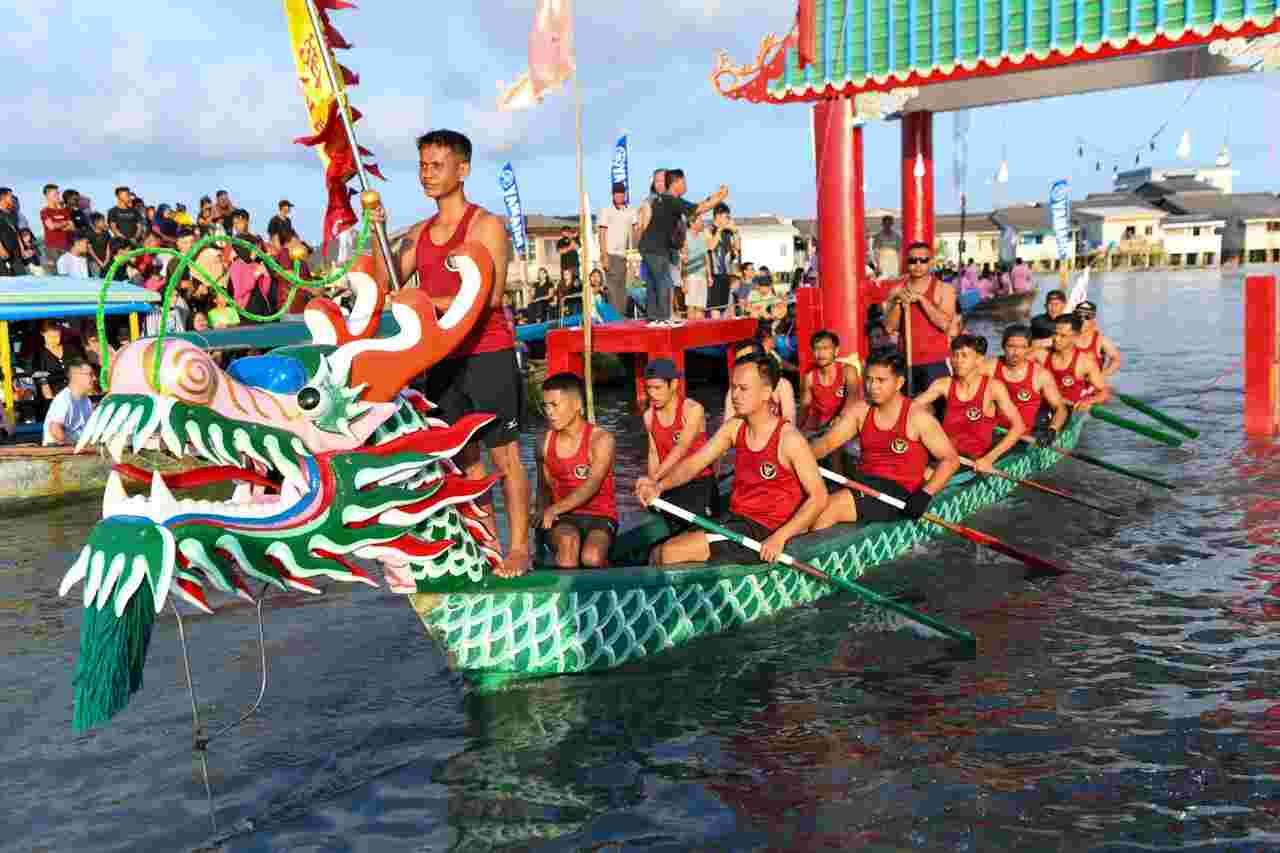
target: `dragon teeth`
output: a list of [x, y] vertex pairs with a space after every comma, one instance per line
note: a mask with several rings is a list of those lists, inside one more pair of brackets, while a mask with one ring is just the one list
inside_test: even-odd
[[121, 462], [125, 445], [128, 440], [129, 436], [126, 431], [122, 430], [113, 435], [106, 445], [112, 459], [117, 463]]
[[122, 504], [128, 500], [128, 496], [124, 488], [122, 479], [119, 473], [113, 470], [108, 478], [103, 497], [103, 514], [105, 518], [117, 505]]
[[159, 471], [153, 472], [151, 486], [151, 490], [149, 500], [153, 506], [170, 505], [176, 503], [173, 495], [171, 491], [168, 487]]
[[237, 504], [252, 504], [252, 487], [249, 483], [243, 482], [239, 482], [236, 486], [231, 499], [232, 503]]

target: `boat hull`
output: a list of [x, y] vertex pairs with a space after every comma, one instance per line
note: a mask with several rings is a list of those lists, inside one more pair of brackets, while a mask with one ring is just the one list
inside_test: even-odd
[[[757, 563], [750, 566], [702, 566], [666, 570], [644, 567], [591, 571], [537, 572], [510, 581], [487, 576], [480, 585], [452, 582], [456, 588], [408, 596], [430, 636], [441, 646], [451, 668], [463, 674], [474, 687], [486, 693], [522, 680], [609, 669], [656, 655], [705, 636], [721, 633], [833, 594], [831, 585], [789, 569]], [[890, 524], [844, 525], [796, 539], [788, 552], [835, 576], [854, 580], [944, 532], [928, 522], [903, 521]], [[954, 523], [1006, 497], [1017, 485], [1002, 478], [969, 479], [939, 495], [930, 510]], [[1003, 459], [999, 467], [1022, 479], [1053, 466], [1061, 457], [1048, 449], [1031, 448]], [[1059, 437], [1058, 446], [1067, 450], [1076, 444], [1084, 420], [1076, 419]], [[643, 552], [645, 543], [626, 543], [624, 534], [617, 548]]]
[[[63, 446], [43, 447], [36, 445], [0, 445], [0, 508], [12, 508], [22, 502], [35, 498], [48, 498], [88, 494], [101, 495], [113, 463], [109, 457], [92, 452], [75, 453], [73, 448]], [[184, 469], [165, 454], [144, 452], [142, 457], [129, 453], [122, 454], [122, 461], [152, 470], [170, 471]]]
[[961, 312], [968, 317], [982, 317], [991, 319], [1012, 321], [1029, 317], [1036, 298], [1036, 291], [1031, 291], [1024, 293], [994, 297], [977, 303], [967, 310]]

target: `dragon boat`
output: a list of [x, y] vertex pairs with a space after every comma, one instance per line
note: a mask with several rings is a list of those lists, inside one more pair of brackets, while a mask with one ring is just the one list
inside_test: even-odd
[[[485, 692], [526, 679], [602, 670], [654, 655], [821, 598], [833, 590], [823, 582], [776, 565], [694, 566], [660, 569], [644, 566], [650, 546], [671, 532], [661, 518], [651, 517], [618, 538], [609, 571], [538, 571], [510, 580], [492, 574], [501, 558], [482, 500], [496, 479], [467, 480], [452, 459], [493, 416], [472, 412], [453, 425], [434, 416], [432, 402], [406, 385], [450, 353], [478, 321], [493, 288], [493, 264], [482, 245], [466, 242], [449, 261], [462, 283], [452, 306], [440, 316], [422, 291], [405, 289], [390, 295], [351, 262], [320, 282], [304, 282], [276, 266], [295, 286], [325, 286], [344, 275], [356, 298], [349, 312], [322, 296], [309, 302], [301, 323], [282, 323], [272, 333], [289, 341], [262, 354], [246, 355], [223, 367], [201, 346], [218, 342], [161, 336], [133, 341], [103, 364], [105, 396], [82, 434], [79, 449], [103, 449], [116, 461], [103, 495], [103, 516], [59, 585], [62, 596], [83, 582], [84, 616], [75, 679], [74, 727], [83, 729], [108, 721], [141, 686], [147, 647], [157, 614], [171, 601], [212, 613], [208, 590], [253, 601], [271, 588], [321, 594], [319, 579], [376, 586], [379, 563], [391, 591], [405, 594], [452, 667]], [[788, 551], [843, 579], [862, 577], [938, 533], [929, 522], [904, 522], [819, 532], [797, 539]], [[960, 479], [935, 500], [934, 512], [956, 521], [1006, 496], [1014, 485], [1002, 479]], [[1001, 467], [1019, 478], [1047, 468], [1059, 458], [1049, 449], [1029, 449], [1003, 459]], [[144, 469], [121, 457], [129, 449], [168, 456], [188, 469], [178, 473]], [[1059, 436], [1061, 447], [1073, 447], [1082, 428], [1078, 421]], [[209, 487], [231, 490], [229, 500], [208, 499]], [[180, 268], [204, 248], [199, 242], [177, 264]], [[191, 487], [205, 487], [198, 498], [177, 497]], [[143, 486], [130, 496], [126, 480]]]

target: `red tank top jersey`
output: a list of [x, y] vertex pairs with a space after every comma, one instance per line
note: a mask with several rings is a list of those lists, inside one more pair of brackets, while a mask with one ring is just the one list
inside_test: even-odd
[[1053, 354], [1051, 353], [1045, 364], [1053, 376], [1061, 395], [1068, 404], [1073, 404], [1079, 401], [1089, 393], [1089, 389], [1085, 381], [1080, 379], [1076, 375], [1076, 367], [1082, 351], [1077, 347], [1068, 365], [1064, 370], [1057, 370], [1053, 365]]
[[[914, 303], [910, 306], [911, 338], [911, 360], [913, 365], [917, 366], [945, 361], [950, 356], [950, 338], [947, 331], [939, 329], [929, 320], [922, 307]], [[935, 296], [938, 285], [936, 279], [932, 278], [923, 298], [936, 303]], [[901, 346], [905, 348], [905, 334], [901, 339]], [[904, 281], [904, 287], [909, 285]]]
[[[685, 397], [680, 397], [677, 404], [675, 417], [670, 427], [661, 424], [657, 411], [652, 409], [649, 430], [649, 434], [653, 438], [658, 454], [660, 462], [665, 460], [679, 442], [684, 426], [683, 408], [685, 403]], [[707, 440], [704, 427], [703, 432], [695, 437], [688, 451], [691, 456], [704, 446]], [[712, 476], [712, 470], [709, 466], [698, 474], [697, 478]]]
[[1101, 335], [1099, 331], [1095, 330], [1092, 342], [1089, 346], [1085, 347], [1077, 346], [1077, 349], [1082, 349], [1091, 354], [1101, 369], [1103, 362], [1103, 357], [1101, 349]]
[[[557, 452], [555, 432], [548, 433], [544, 454], [553, 501], [558, 502], [580, 486], [591, 475], [590, 446], [594, 426], [589, 423], [585, 426], [577, 451], [568, 458], [561, 457]], [[574, 509], [572, 513], [603, 517], [618, 522], [614, 472], [610, 470], [601, 483], [599, 490], [584, 504]]]
[[897, 483], [910, 492], [918, 490], [924, 480], [924, 473], [929, 461], [929, 453], [921, 441], [908, 439], [907, 424], [911, 402], [903, 396], [898, 418], [892, 429], [881, 429], [875, 422], [875, 409], [868, 412], [860, 431], [860, 442], [862, 450], [862, 462], [860, 469], [864, 474], [885, 478]]
[[[416, 262], [419, 288], [433, 298], [454, 297], [459, 291], [461, 276], [445, 267], [445, 259], [464, 242], [470, 225], [479, 207], [469, 204], [453, 235], [442, 245], [433, 244], [429, 229], [439, 216], [432, 217], [422, 228], [416, 247]], [[473, 329], [451, 354], [451, 356], [465, 356], [514, 348], [514, 335], [504, 311], [490, 305], [482, 312]], [[503, 287], [505, 282], [495, 282], [493, 287]]]
[[773, 531], [785, 524], [796, 512], [805, 498], [804, 491], [795, 473], [782, 465], [778, 452], [780, 437], [787, 422], [780, 420], [765, 446], [759, 451], [751, 450], [747, 442], [747, 427], [744, 421], [739, 427], [735, 442], [735, 471], [729, 510], [733, 513], [752, 520]]
[[810, 370], [811, 383], [810, 387], [811, 403], [807, 417], [808, 421], [807, 427], [813, 429], [827, 425], [840, 411], [845, 401], [846, 392], [844, 371], [840, 363], [836, 363], [835, 377], [830, 385], [822, 384], [822, 369], [817, 367]]
[[983, 455], [991, 448], [996, 420], [994, 415], [988, 416], [985, 412], [985, 401], [989, 378], [984, 376], [981, 380], [977, 391], [973, 398], [967, 401], [961, 401], [958, 396], [959, 381], [955, 378], [951, 379], [942, 427], [959, 454], [973, 459]]
[[[1041, 366], [1034, 361], [1028, 360], [1025, 378], [1019, 382], [1015, 382], [1008, 378], [1003, 360], [997, 363], [995, 377], [1005, 384], [1014, 404], [1018, 409], [1025, 428], [1029, 431], [1035, 427], [1042, 402], [1042, 395], [1035, 389], [1036, 372]], [[997, 416], [1000, 426], [1007, 429], [1011, 426], [999, 412]]]

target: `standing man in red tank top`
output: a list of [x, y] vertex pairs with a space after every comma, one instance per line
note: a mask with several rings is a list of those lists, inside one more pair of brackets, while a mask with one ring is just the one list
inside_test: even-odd
[[1103, 376], [1108, 379], [1121, 368], [1121, 354], [1115, 344], [1099, 330], [1096, 322], [1097, 310], [1096, 304], [1087, 300], [1076, 305], [1075, 312], [1082, 320], [1082, 329], [1077, 342], [1078, 348], [1089, 352], [1102, 370]]
[[[691, 453], [698, 452], [707, 442], [704, 407], [680, 393], [682, 374], [671, 359], [661, 358], [648, 362], [644, 372], [644, 386], [650, 405], [642, 415], [648, 436], [647, 476], [655, 482], [661, 479]], [[686, 484], [668, 492], [667, 500], [685, 509], [703, 516], [715, 515], [718, 504], [718, 483], [712, 467], [708, 466]], [[682, 531], [688, 524], [667, 516], [668, 526]]]
[[827, 493], [814, 458], [800, 432], [774, 412], [769, 402], [779, 374], [777, 364], [766, 355], [752, 355], [737, 361], [730, 377], [735, 416], [729, 417], [707, 444], [687, 457], [660, 479], [640, 478], [636, 486], [637, 496], [647, 507], [653, 499], [694, 479], [731, 449], [735, 450], [735, 472], [729, 510], [719, 523], [724, 527], [763, 543], [759, 555], [744, 546], [698, 529], [681, 533], [657, 547], [652, 558], [659, 565], [709, 561], [745, 564], [776, 561], [792, 538], [809, 531], [826, 502]]
[[[479, 318], [473, 331], [450, 356], [433, 367], [427, 377], [426, 394], [447, 421], [454, 422], [469, 411], [493, 413], [495, 420], [478, 434], [477, 441], [483, 443], [501, 479], [510, 528], [509, 553], [495, 573], [506, 578], [521, 575], [530, 568], [529, 527], [529, 480], [519, 457], [518, 439], [523, 421], [523, 384], [515, 358], [514, 333], [502, 307], [507, 279], [509, 237], [500, 219], [466, 200], [463, 182], [470, 175], [472, 147], [466, 136], [453, 130], [433, 130], [417, 139], [421, 186], [439, 210], [431, 219], [417, 222], [392, 245], [392, 261], [402, 282], [417, 274], [419, 288], [428, 293], [440, 316], [447, 312], [458, 294], [461, 276], [446, 267], [447, 257], [465, 241], [479, 242], [487, 249], [494, 263], [494, 282], [489, 310]], [[459, 456], [467, 478], [483, 479], [487, 474], [478, 443], [471, 444]], [[389, 279], [381, 253], [374, 250], [374, 278], [385, 286]], [[373, 221], [386, 223], [385, 209], [370, 211]]]
[[[904, 517], [918, 519], [926, 512], [934, 495], [941, 491], [959, 468], [959, 456], [942, 428], [927, 407], [915, 406], [903, 393], [906, 371], [905, 360], [899, 352], [875, 352], [867, 360], [865, 398], [846, 406], [826, 434], [812, 444], [813, 455], [821, 458], [857, 435], [862, 446], [862, 464], [854, 479], [906, 502], [902, 512], [877, 499], [844, 488], [833, 491], [814, 529], [825, 529], [837, 523], [863, 521], [897, 521]], [[934, 460], [932, 477], [924, 481], [931, 455]]]
[[1101, 370], [1091, 354], [1078, 348], [1077, 344], [1082, 325], [1081, 318], [1073, 312], [1056, 317], [1052, 351], [1043, 358], [1043, 363], [1053, 376], [1063, 400], [1076, 411], [1087, 411], [1092, 405], [1105, 402], [1111, 398], [1111, 391]]
[[585, 416], [585, 393], [582, 380], [573, 373], [561, 373], [548, 378], [543, 384], [543, 408], [550, 428], [539, 443], [541, 527], [548, 533], [557, 568], [601, 567], [608, 565], [608, 555], [618, 524], [614, 473], [615, 441], [609, 432], [588, 422]]
[[899, 330], [899, 346], [905, 351], [907, 336], [903, 323], [904, 305], [910, 322], [911, 342], [910, 361], [912, 368], [907, 387], [910, 394], [919, 393], [930, 385], [934, 380], [949, 374], [946, 362], [949, 354], [950, 332], [957, 312], [955, 287], [935, 278], [930, 271], [931, 253], [927, 243], [917, 242], [907, 248], [907, 279], [891, 293], [884, 305], [886, 328]]
[[[1054, 443], [1068, 416], [1069, 412], [1050, 371], [1032, 358], [1034, 343], [1031, 327], [1021, 324], [1015, 324], [1006, 328], [1002, 340], [1003, 357], [986, 362], [983, 369], [985, 374], [1003, 382], [1020, 413], [1024, 425], [1040, 447], [1047, 447]], [[1007, 430], [1010, 425], [1001, 418], [999, 425]]]
[[[994, 464], [1006, 453], [1015, 447], [1026, 430], [1022, 417], [1012, 400], [1004, 383], [997, 379], [984, 375], [981, 368], [985, 358], [978, 350], [978, 338], [963, 332], [951, 341], [951, 359], [954, 375], [935, 380], [924, 393], [913, 401], [917, 407], [929, 406], [940, 400], [946, 401], [942, 428], [958, 453], [974, 462], [973, 468], [981, 473], [992, 473]], [[997, 416], [1011, 425], [998, 441], [993, 440]]]

